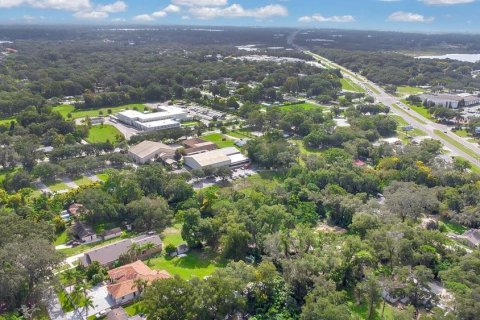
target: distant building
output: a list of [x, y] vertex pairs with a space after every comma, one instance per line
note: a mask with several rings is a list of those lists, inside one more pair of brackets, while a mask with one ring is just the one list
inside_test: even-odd
[[162, 250], [162, 242], [158, 234], [147, 234], [131, 239], [126, 239], [88, 251], [79, 259], [81, 264], [84, 266], [88, 266], [95, 261], [99, 262], [102, 266], [112, 267], [122, 254], [126, 254], [133, 245], [140, 247], [146, 244], [150, 243], [154, 244], [152, 248], [140, 253], [140, 258], [145, 258]]
[[217, 147], [215, 143], [203, 140], [204, 139], [196, 138], [193, 138], [182, 141], [182, 145], [185, 149], [184, 151], [186, 155], [190, 155], [207, 151], [209, 151], [217, 149]]
[[129, 156], [137, 163], [142, 164], [158, 159], [166, 160], [167, 159], [173, 159], [175, 155], [175, 149], [165, 144], [158, 142], [148, 141], [144, 141], [130, 148], [128, 151]]
[[150, 131], [170, 129], [180, 127], [180, 121], [192, 120], [192, 117], [185, 110], [175, 107], [158, 107], [157, 112], [149, 113], [143, 113], [133, 110], [125, 110], [114, 115], [119, 121], [143, 131]]
[[102, 234], [101, 237], [102, 235], [103, 240], [108, 240], [113, 238], [118, 237], [122, 235], [122, 231], [121, 228], [117, 227], [109, 230], [105, 230]]
[[192, 169], [208, 169], [224, 167], [233, 167], [242, 165], [248, 163], [249, 159], [245, 156], [237, 149], [233, 147], [229, 147], [205, 152], [183, 157], [185, 165]]
[[474, 106], [480, 104], [480, 97], [472, 94], [466, 93], [459, 94], [423, 94], [419, 96], [423, 101], [432, 102], [436, 105], [454, 109], [465, 107], [469, 107]]
[[117, 305], [125, 304], [139, 297], [141, 293], [137, 284], [136, 283], [137, 280], [142, 280], [149, 284], [156, 280], [172, 278], [171, 276], [167, 271], [161, 270], [163, 271], [152, 270], [146, 265], [142, 261], [138, 260], [138, 261], [107, 271], [110, 279], [110, 283], [107, 287], [108, 295], [114, 300]]

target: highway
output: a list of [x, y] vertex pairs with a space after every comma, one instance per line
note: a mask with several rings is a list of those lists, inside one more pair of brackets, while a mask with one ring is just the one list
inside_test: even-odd
[[[302, 50], [305, 53], [310, 55], [322, 63], [326, 67], [339, 69], [344, 77], [350, 80], [364, 89], [366, 93], [374, 97], [377, 103], [381, 103], [389, 107], [392, 113], [401, 117], [413, 127], [422, 130], [429, 136], [434, 139], [439, 140], [443, 143], [445, 147], [451, 151], [451, 156], [459, 156], [466, 159], [476, 166], [480, 167], [480, 149], [477, 145], [472, 143], [450, 131], [448, 126], [436, 123], [430, 120], [425, 118], [404, 104], [396, 97], [386, 92], [378, 85], [362, 76], [355, 73], [323, 57], [294, 45], [293, 43], [296, 33], [288, 38], [290, 44], [298, 50]], [[463, 147], [458, 146], [460, 143]]]

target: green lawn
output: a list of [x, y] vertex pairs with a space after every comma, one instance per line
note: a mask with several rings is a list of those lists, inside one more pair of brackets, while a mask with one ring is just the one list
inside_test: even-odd
[[90, 185], [96, 183], [94, 182], [88, 178], [84, 176], [77, 178], [73, 180], [78, 186]]
[[215, 143], [219, 148], [232, 147], [234, 146], [234, 141], [225, 137], [225, 135], [218, 133], [212, 133], [214, 134], [210, 134], [202, 136], [201, 138], [207, 141], [209, 141]]
[[456, 147], [472, 157], [478, 160], [480, 160], [480, 155], [479, 155], [475, 152], [462, 144], [458, 142], [446, 134], [439, 130], [434, 130], [434, 133], [441, 137]]
[[446, 227], [447, 232], [450, 232], [461, 235], [462, 234], [469, 229], [457, 223], [450, 221], [446, 220], [442, 220], [440, 223]]
[[305, 155], [312, 154], [318, 154], [322, 153], [322, 150], [317, 149], [313, 149], [305, 146], [303, 141], [301, 140], [293, 140], [293, 141], [298, 147], [300, 151], [300, 153]]
[[57, 192], [63, 190], [69, 190], [70, 188], [64, 183], [60, 181], [55, 181], [55, 182], [48, 184], [46, 184], [51, 191], [53, 192]]
[[307, 102], [305, 103], [296, 104], [286, 105], [280, 106], [281, 109], [285, 111], [288, 111], [299, 110], [299, 109], [307, 111], [309, 110], [320, 109], [325, 109], [325, 107], [317, 104]]
[[68, 232], [66, 230], [62, 232], [62, 233], [58, 235], [54, 243], [55, 246], [59, 245], [64, 244], [69, 240]]
[[108, 174], [104, 173], [103, 173], [96, 174], [97, 177], [104, 182], [106, 182], [108, 179]]
[[182, 126], [191, 127], [199, 125], [201, 123], [198, 121], [189, 121], [185, 122], [182, 122], [181, 124]]
[[397, 92], [396, 92], [398, 96], [410, 95], [414, 95], [419, 94], [424, 92], [424, 90], [420, 88], [411, 86], [401, 86], [397, 87]]
[[163, 254], [157, 256], [145, 262], [153, 269], [160, 270], [165, 270], [173, 275], [177, 275], [186, 280], [196, 277], [201, 278], [212, 274], [217, 268], [225, 266], [225, 262], [216, 262], [217, 256], [216, 254], [209, 252], [196, 250], [192, 250], [184, 257], [167, 257]]
[[390, 117], [394, 119], [398, 124], [400, 126], [407, 126], [410, 124], [401, 117], [397, 115], [390, 115]]
[[53, 111], [59, 112], [65, 119], [69, 119], [68, 115], [71, 114], [72, 116], [70, 119], [75, 119], [88, 117], [96, 117], [100, 115], [100, 110], [104, 116], [108, 115], [109, 108], [113, 114], [122, 111], [126, 109], [135, 109], [135, 108], [139, 111], [145, 111], [145, 105], [141, 104], [129, 104], [125, 105], [114, 107], [109, 107], [94, 109], [88, 109], [84, 110], [78, 109], [76, 110], [74, 106], [70, 105], [61, 105], [53, 107]]
[[468, 137], [470, 136], [468, 132], [464, 129], [460, 129], [462, 130], [458, 130], [454, 131], [455, 134], [461, 137]]
[[341, 78], [340, 81], [342, 85], [342, 89], [349, 91], [355, 92], [359, 92], [362, 93], [366, 91], [361, 87], [350, 80], [351, 79], [345, 78]]
[[124, 308], [126, 312], [129, 316], [134, 316], [141, 313], [144, 313], [144, 309], [143, 302], [140, 300], [129, 305], [124, 307]]
[[162, 242], [164, 247], [168, 246], [170, 244], [174, 244], [172, 245], [177, 246], [185, 242], [181, 236], [181, 232], [182, 224], [178, 223], [171, 227], [164, 230], [161, 237], [162, 237]]
[[10, 117], [6, 118], [0, 119], [0, 125], [10, 126], [10, 124], [12, 121], [16, 122], [16, 121], [15, 117]]
[[112, 125], [95, 125], [90, 128], [88, 136], [86, 139], [89, 143], [103, 143], [109, 141], [113, 143], [116, 143], [124, 138], [120, 131]]

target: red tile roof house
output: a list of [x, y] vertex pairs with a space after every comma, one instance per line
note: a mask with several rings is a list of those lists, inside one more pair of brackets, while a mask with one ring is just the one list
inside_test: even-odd
[[167, 279], [173, 277], [166, 271], [152, 270], [140, 260], [137, 261], [108, 271], [109, 278], [111, 283], [106, 287], [109, 295], [118, 306], [129, 302], [137, 298], [141, 295], [136, 280], [144, 280], [148, 286], [154, 281], [163, 279]]

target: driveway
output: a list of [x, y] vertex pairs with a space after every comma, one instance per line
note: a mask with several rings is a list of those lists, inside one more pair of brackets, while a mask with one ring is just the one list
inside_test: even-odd
[[88, 291], [88, 295], [92, 298], [94, 307], [88, 310], [88, 316], [94, 315], [102, 311], [112, 308], [115, 304], [113, 300], [108, 296], [107, 286], [102, 284], [95, 287]]

